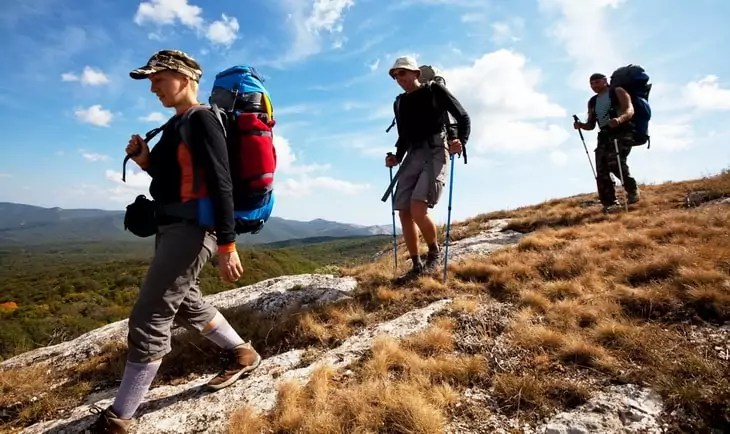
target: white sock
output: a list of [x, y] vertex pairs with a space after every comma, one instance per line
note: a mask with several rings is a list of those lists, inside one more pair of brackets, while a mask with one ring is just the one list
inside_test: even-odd
[[161, 364], [161, 360], [150, 363], [143, 363], [127, 362], [126, 365], [121, 385], [118, 391], [113, 405], [113, 409], [117, 416], [123, 419], [131, 419], [134, 414], [141, 403], [151, 384]]
[[220, 312], [217, 312], [215, 316], [211, 322], [213, 325], [209, 331], [203, 334], [204, 337], [210, 340], [223, 349], [232, 349], [240, 345], [245, 343]]

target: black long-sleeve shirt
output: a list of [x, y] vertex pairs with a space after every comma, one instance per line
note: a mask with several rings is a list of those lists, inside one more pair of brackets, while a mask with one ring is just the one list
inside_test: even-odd
[[214, 113], [208, 110], [197, 110], [188, 117], [191, 144], [189, 143], [190, 154], [186, 153], [178, 128], [179, 116], [175, 116], [166, 126], [159, 141], [150, 152], [149, 166], [145, 169], [152, 178], [150, 186], [150, 193], [154, 200], [161, 204], [179, 203], [188, 198], [192, 180], [189, 176], [190, 171], [183, 168], [190, 167], [191, 162], [187, 155], [191, 156], [195, 166], [203, 168], [204, 177], [200, 177], [197, 171], [199, 188], [205, 188], [212, 202], [218, 248], [225, 248], [234, 245], [236, 236], [234, 231], [235, 223], [233, 217], [233, 187], [229, 170], [227, 146], [222, 127]]
[[[468, 114], [457, 99], [441, 84], [434, 82], [429, 87], [423, 86], [413, 92], [401, 94], [399, 104], [397, 116], [397, 128], [399, 137], [396, 143], [396, 157], [401, 160], [412, 143], [425, 140], [442, 131], [445, 126], [446, 112], [451, 113], [457, 123], [457, 137], [465, 146], [470, 136], [470, 119]], [[435, 98], [436, 107], [433, 106]]]

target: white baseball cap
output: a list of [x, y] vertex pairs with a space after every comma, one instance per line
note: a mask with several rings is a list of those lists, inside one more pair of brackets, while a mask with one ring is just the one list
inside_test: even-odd
[[392, 77], [394, 70], [399, 69], [404, 69], [414, 71], [419, 71], [420, 74], [420, 69], [416, 61], [413, 57], [408, 56], [404, 56], [396, 59], [393, 65], [389, 70], [388, 74]]

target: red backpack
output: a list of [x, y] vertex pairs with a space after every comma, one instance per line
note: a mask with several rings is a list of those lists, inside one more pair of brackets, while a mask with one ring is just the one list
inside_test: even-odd
[[[237, 233], [258, 232], [271, 215], [274, 203], [273, 186], [277, 160], [276, 152], [273, 142], [273, 128], [276, 122], [273, 118], [273, 110], [268, 92], [254, 68], [246, 66], [234, 66], [216, 74], [209, 100], [210, 106], [200, 105], [192, 108], [183, 115], [178, 125], [183, 142], [188, 143], [190, 135], [188, 118], [194, 111], [202, 109], [212, 110], [222, 125], [227, 142], [230, 171], [233, 185], [234, 215], [237, 225]], [[213, 210], [209, 198], [198, 199], [198, 223], [204, 226], [213, 226]], [[199, 180], [194, 177], [193, 189]]]
[[[189, 116], [196, 111], [204, 109], [213, 111], [223, 128], [227, 144], [229, 164], [233, 187], [235, 229], [238, 234], [259, 232], [271, 215], [274, 204], [273, 185], [277, 162], [276, 151], [273, 142], [273, 128], [276, 123], [273, 117], [273, 109], [268, 91], [263, 85], [263, 81], [254, 68], [247, 66], [234, 66], [216, 74], [208, 105], [193, 106], [183, 114], [177, 125], [183, 143], [190, 144]], [[201, 180], [199, 168], [188, 168], [192, 173], [192, 189], [197, 203], [196, 218], [201, 226], [214, 227], [213, 207], [211, 201], [200, 184]], [[167, 123], [147, 133], [144, 139], [147, 143], [166, 127]], [[122, 181], [125, 181], [126, 164], [131, 156], [127, 155], [124, 160]]]

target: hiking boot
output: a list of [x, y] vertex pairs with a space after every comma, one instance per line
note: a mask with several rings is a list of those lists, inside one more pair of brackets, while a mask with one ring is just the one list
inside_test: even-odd
[[620, 212], [623, 208], [620, 202], [616, 201], [613, 203], [608, 205], [604, 205], [603, 212], [607, 214], [611, 214], [613, 213]]
[[261, 361], [260, 355], [254, 350], [250, 344], [242, 344], [235, 348], [224, 353], [224, 367], [218, 374], [207, 383], [207, 386], [212, 389], [217, 390], [227, 387], [236, 381], [242, 376], [258, 367]]
[[131, 423], [131, 419], [120, 419], [115, 413], [111, 405], [105, 409], [100, 408], [94, 404], [89, 409], [92, 414], [99, 414], [99, 418], [89, 427], [81, 431], [82, 434], [126, 434]]
[[433, 272], [442, 262], [443, 258], [443, 254], [441, 250], [437, 250], [435, 251], [429, 251], [427, 255], [424, 267], [424, 272], [429, 273]]
[[633, 204], [638, 202], [640, 199], [640, 192], [638, 188], [635, 192], [627, 194], [627, 200], [629, 204]]
[[420, 265], [415, 265], [407, 272], [394, 280], [394, 283], [398, 285], [404, 284], [413, 280], [414, 280], [424, 273], [424, 266]]

